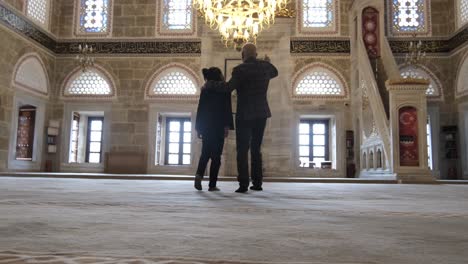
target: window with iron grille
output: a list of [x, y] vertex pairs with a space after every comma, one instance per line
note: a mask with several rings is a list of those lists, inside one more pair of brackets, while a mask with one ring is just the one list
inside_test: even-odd
[[330, 120], [326, 119], [301, 119], [299, 126], [299, 158], [301, 163], [300, 167], [309, 167], [311, 168], [316, 167], [320, 168], [323, 162], [329, 162], [330, 158], [329, 147], [329, 126]]
[[179, 117], [166, 117], [165, 150], [165, 165], [191, 165], [191, 152], [192, 130], [191, 118]]

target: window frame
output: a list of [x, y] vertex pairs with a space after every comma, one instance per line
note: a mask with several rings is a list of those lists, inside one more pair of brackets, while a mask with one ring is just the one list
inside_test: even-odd
[[303, 16], [304, 11], [303, 4], [305, 0], [297, 0], [296, 3], [297, 16], [296, 21], [297, 26], [299, 35], [315, 35], [319, 36], [322, 35], [324, 36], [339, 35], [340, 31], [340, 0], [333, 0], [332, 7], [332, 22], [331, 26], [325, 27], [305, 27], [304, 24], [304, 14]]
[[74, 35], [77, 37], [82, 37], [91, 36], [95, 38], [108, 38], [112, 36], [113, 16], [113, 0], [106, 0], [108, 1], [107, 14], [107, 30], [104, 32], [83, 32], [81, 29], [81, 14], [82, 16], [81, 10], [82, 0], [76, 0], [74, 6], [74, 17], [73, 21], [74, 25]]
[[156, 7], [157, 8], [156, 12], [157, 16], [156, 21], [156, 35], [163, 37], [192, 37], [196, 36], [197, 20], [197, 12], [193, 6], [193, 0], [189, 0], [192, 2], [191, 7], [192, 11], [191, 18], [191, 25], [190, 29], [170, 29], [166, 27], [164, 21], [163, 22], [164, 16], [164, 12], [166, 8], [165, 4], [166, 0], [158, 0]]
[[[77, 121], [76, 137], [75, 138], [70, 137], [70, 150], [69, 162], [74, 163], [78, 163], [78, 159], [79, 139], [79, 134], [80, 126], [79, 128], [80, 122], [80, 116], [78, 112], [74, 112], [73, 114], [71, 128], [71, 135], [73, 135], [73, 133], [75, 130], [73, 126], [73, 121]], [[75, 153], [73, 154], [71, 147], [74, 144], [71, 144], [75, 141], [76, 143], [76, 148], [74, 149]], [[74, 161], [70, 161], [71, 160], [70, 157], [72, 155], [74, 155]]]
[[393, 3], [394, 0], [387, 0], [387, 7], [389, 8], [388, 17], [388, 25], [389, 31], [393, 37], [409, 37], [414, 35], [419, 36], [431, 36], [432, 32], [431, 9], [430, 5], [430, 1], [424, 0], [420, 0], [424, 2], [423, 13], [424, 11], [424, 24], [422, 29], [418, 30], [413, 30], [405, 31], [399, 30], [395, 27], [394, 22], [394, 17], [396, 13]]
[[[9, 138], [9, 142], [8, 161], [7, 166], [9, 170], [30, 171], [40, 171], [43, 165], [43, 161], [45, 158], [45, 152], [42, 151], [47, 143], [45, 139], [46, 132], [45, 129], [40, 129], [45, 126], [46, 114], [46, 102], [43, 98], [32, 95], [20, 89], [17, 89], [13, 102], [12, 109], [16, 109], [11, 112], [11, 124]], [[36, 115], [34, 137], [34, 143], [32, 160], [24, 161], [26, 160], [16, 160], [16, 152], [18, 122], [14, 122], [18, 120], [19, 108], [25, 105], [31, 105], [36, 107]]]
[[[15, 143], [16, 147], [15, 152], [15, 160], [24, 161], [31, 161], [33, 160], [35, 148], [34, 147], [35, 138], [36, 124], [37, 107], [32, 105], [23, 105], [18, 108], [18, 117], [16, 121], [17, 122], [16, 139]], [[20, 134], [18, 133], [20, 128], [20, 119], [22, 116], [22, 112], [30, 112], [32, 113], [31, 120], [32, 118], [31, 125], [29, 128], [28, 135], [28, 145], [27, 149], [28, 157], [18, 157], [18, 142], [20, 138]]]
[[[466, 25], [468, 25], [468, 15], [467, 13], [467, 17], [465, 21], [462, 21], [461, 5], [463, 0], [456, 0], [455, 2], [455, 6], [454, 10], [458, 10], [456, 11], [457, 23], [457, 30], [462, 28]], [[467, 4], [468, 6], [468, 3]], [[468, 13], [468, 10], [467, 11]]]
[[51, 17], [51, 9], [53, 4], [51, 0], [45, 0], [46, 6], [45, 22], [43, 23], [28, 14], [29, 4], [31, 0], [25, 0], [25, 3], [23, 7], [23, 11], [24, 15], [36, 24], [45, 29], [48, 30], [50, 29]]
[[[86, 144], [85, 163], [96, 163], [94, 162], [90, 162], [89, 160], [90, 154], [97, 153], [99, 153], [99, 162], [96, 164], [102, 163], [102, 159], [103, 139], [104, 121], [104, 117], [98, 116], [88, 116], [87, 121], [87, 131]], [[101, 137], [100, 141], [92, 141], [91, 138], [91, 132], [93, 132], [91, 129], [91, 125], [92, 121], [100, 121], [102, 122], [101, 126], [101, 130], [98, 132], [101, 132]], [[100, 150], [99, 152], [91, 151], [90, 148], [92, 142], [99, 142], [100, 144]]]
[[[301, 145], [299, 140], [298, 148], [298, 152], [301, 146], [309, 146], [309, 167], [301, 167], [304, 168], [322, 168], [317, 166], [311, 167], [310, 161], [313, 161], [316, 157], [321, 158], [323, 157], [324, 161], [330, 161], [331, 163], [330, 156], [330, 119], [323, 119], [305, 118], [301, 118], [299, 124], [299, 125], [305, 123], [309, 124], [309, 145]], [[313, 129], [313, 125], [320, 124], [325, 125], [325, 130], [324, 134], [314, 134]], [[313, 151], [314, 147], [325, 147], [325, 156], [315, 156]], [[314, 145], [314, 136], [325, 136], [325, 145]], [[301, 156], [299, 151], [299, 159], [307, 156]], [[299, 132], [298, 130], [298, 135], [306, 135]]]
[[[164, 165], [169, 166], [191, 166], [192, 164], [192, 121], [190, 117], [183, 117], [167, 116], [165, 119], [165, 131], [164, 136], [165, 140], [164, 147], [165, 145], [164, 158]], [[176, 143], [179, 144], [178, 160], [178, 164], [169, 164], [169, 155], [171, 154], [169, 150], [170, 138], [169, 134], [171, 133], [169, 123], [172, 122], [179, 122], [180, 126], [179, 135], [179, 141]], [[185, 135], [184, 126], [184, 122], [190, 122], [190, 128], [191, 126], [190, 135], [190, 142], [187, 144], [190, 144], [190, 153], [184, 153], [183, 147], [186, 143], [184, 140], [184, 133]], [[183, 155], [190, 155], [190, 160], [189, 164], [183, 164]]]

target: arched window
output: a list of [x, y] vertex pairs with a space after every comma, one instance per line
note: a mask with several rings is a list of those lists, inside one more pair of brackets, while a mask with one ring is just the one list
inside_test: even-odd
[[467, 53], [461, 66], [459, 67], [457, 79], [457, 94], [458, 96], [462, 96], [468, 94], [468, 73], [467, 75], [468, 69], [468, 53]]
[[329, 33], [332, 32], [336, 33], [337, 31], [338, 17], [339, 19], [338, 9], [339, 11], [338, 4], [339, 0], [299, 0], [298, 3], [299, 16], [298, 17], [299, 31], [302, 33], [325, 32]]
[[197, 90], [198, 83], [197, 79], [191, 70], [182, 66], [178, 65], [169, 65], [156, 73], [150, 81], [146, 89], [146, 97], [153, 98], [161, 97], [164, 98], [170, 97], [173, 98], [181, 98], [194, 97], [198, 92], [198, 88]]
[[16, 67], [15, 73], [13, 81], [14, 82], [14, 86], [39, 95], [44, 96], [48, 96], [48, 79], [46, 71], [44, 66], [42, 62], [38, 56], [34, 54], [25, 54], [19, 61]]
[[369, 158], [369, 167], [370, 169], [374, 169], [374, 155], [373, 151], [370, 151]]
[[27, 0], [26, 11], [26, 15], [34, 21], [39, 24], [45, 28], [48, 28], [49, 16], [50, 0]]
[[407, 34], [428, 34], [430, 26], [429, 7], [429, 2], [425, 0], [390, 0], [391, 11], [392, 31], [394, 35]]
[[86, 97], [95, 99], [104, 98], [111, 98], [115, 96], [114, 86], [110, 78], [108, 77], [109, 75], [102, 70], [97, 68], [91, 68], [84, 72], [80, 70], [76, 70], [67, 80], [63, 92], [63, 97], [75, 98]]
[[76, 35], [87, 35], [91, 34], [98, 35], [106, 35], [110, 32], [111, 22], [112, 0], [78, 0], [76, 10], [76, 18], [77, 22]]
[[404, 66], [400, 68], [400, 73], [403, 78], [425, 79], [430, 81], [430, 83], [426, 93], [428, 97], [441, 97], [442, 95], [441, 90], [442, 92], [442, 87], [439, 80], [434, 75], [434, 74], [427, 69], [419, 66]]
[[305, 98], [309, 97], [318, 98], [347, 98], [347, 90], [342, 77], [339, 73], [332, 68], [321, 64], [314, 64], [301, 71], [296, 76], [293, 86], [293, 96], [296, 98]]
[[456, 9], [458, 10], [458, 19], [459, 27], [461, 27], [467, 23], [468, 23], [468, 1], [464, 0], [457, 0], [458, 4]]

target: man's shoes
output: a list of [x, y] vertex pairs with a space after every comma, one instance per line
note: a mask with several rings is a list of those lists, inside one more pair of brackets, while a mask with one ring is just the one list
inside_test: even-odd
[[248, 190], [248, 188], [246, 187], [240, 187], [234, 192], [239, 193], [246, 193]]
[[208, 191], [212, 192], [219, 191], [220, 191], [220, 189], [216, 187], [209, 187]]
[[202, 189], [202, 178], [203, 180], [202, 176], [196, 175], [195, 178], [194, 185], [195, 189], [199, 190], [200, 192]]
[[251, 185], [250, 190], [259, 191], [263, 191], [263, 188], [260, 186], [252, 186]]

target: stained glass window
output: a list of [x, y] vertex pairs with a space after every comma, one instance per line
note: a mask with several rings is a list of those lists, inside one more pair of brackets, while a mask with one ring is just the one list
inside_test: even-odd
[[429, 73], [424, 70], [423, 69], [411, 66], [403, 67], [400, 71], [401, 77], [405, 78], [426, 79], [430, 81], [430, 83], [426, 93], [429, 96], [437, 96], [440, 94], [439, 91], [440, 88], [436, 81]]
[[333, 25], [334, 19], [334, 0], [302, 0], [302, 23], [304, 28], [320, 28], [329, 27]]
[[48, 22], [49, 10], [49, 0], [28, 0], [27, 3], [26, 13], [28, 17], [42, 25], [42, 26], [47, 27]]
[[193, 15], [192, 0], [163, 0], [162, 19], [163, 25], [165, 29], [170, 30], [190, 30], [192, 27], [192, 19]]
[[73, 95], [108, 95], [112, 94], [112, 90], [110, 85], [106, 79], [97, 72], [93, 70], [88, 70], [88, 71], [80, 74], [77, 78], [72, 81], [66, 91], [66, 94]]
[[105, 33], [109, 31], [109, 16], [110, 0], [80, 0], [79, 15], [79, 33]]
[[459, 23], [461, 27], [467, 23], [468, 23], [468, 0], [458, 0], [459, 6], [458, 4], [459, 19]]
[[393, 3], [393, 8], [392, 12], [393, 16], [393, 25], [394, 29], [398, 32], [422, 32], [426, 31], [426, 22], [427, 18], [426, 9], [426, 0], [391, 0]]
[[344, 95], [344, 89], [340, 82], [338, 81], [336, 76], [327, 70], [323, 68], [314, 68], [313, 70], [304, 75], [300, 81], [297, 84], [295, 88], [295, 95], [322, 95], [335, 96]]
[[197, 91], [195, 84], [187, 75], [180, 71], [176, 70], [172, 71], [165, 75], [156, 82], [152, 88], [153, 94], [160, 95], [195, 95]]
[[33, 158], [33, 149], [35, 132], [36, 107], [28, 105], [26, 105], [19, 108], [18, 121], [17, 133], [16, 152], [16, 160], [26, 160], [31, 161]]

